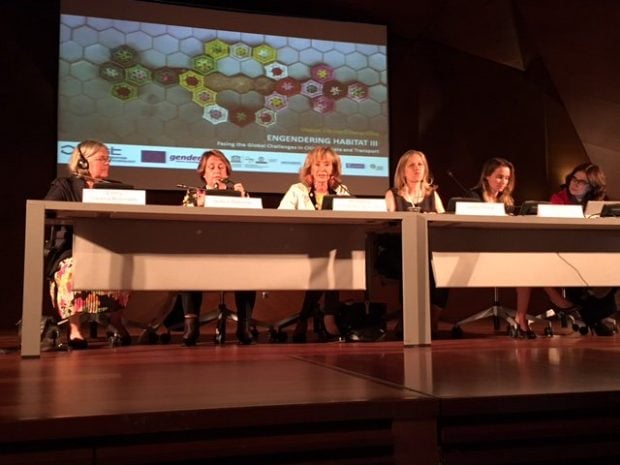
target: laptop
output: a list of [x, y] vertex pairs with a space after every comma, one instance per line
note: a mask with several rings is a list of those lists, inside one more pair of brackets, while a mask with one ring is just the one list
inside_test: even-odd
[[550, 201], [541, 201], [529, 200], [523, 202], [518, 211], [518, 215], [538, 215], [538, 206], [541, 204], [550, 204]]
[[616, 204], [620, 203], [619, 201], [596, 201], [592, 200], [587, 202], [585, 210], [584, 215], [587, 218], [595, 217], [599, 217], [604, 206], [607, 205]]
[[446, 209], [446, 213], [455, 213], [456, 209], [457, 203], [462, 202], [480, 202], [482, 201], [478, 198], [472, 197], [453, 197], [449, 199]]
[[351, 196], [335, 195], [330, 194], [324, 196], [322, 202], [321, 209], [324, 210], [333, 210], [333, 204], [334, 198], [342, 197], [351, 198]]
[[230, 189], [208, 189], [205, 191], [205, 195], [226, 196], [241, 197], [241, 192], [239, 191], [234, 190]]
[[107, 182], [104, 181], [100, 182], [95, 182], [93, 185], [93, 189], [134, 189], [134, 187], [135, 186], [116, 181], [111, 181]]

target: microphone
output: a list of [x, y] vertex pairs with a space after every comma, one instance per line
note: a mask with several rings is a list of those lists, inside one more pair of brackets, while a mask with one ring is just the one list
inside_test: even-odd
[[473, 194], [470, 189], [465, 188], [454, 175], [451, 170], [446, 170], [446, 173], [462, 191], [465, 193], [466, 197], [473, 197]]
[[334, 190], [338, 188], [338, 187], [345, 192], [350, 196], [354, 196], [353, 195], [347, 187], [343, 184], [339, 182], [336, 182], [334, 185]]
[[100, 183], [107, 184], [107, 183], [114, 184], [124, 184], [122, 181], [105, 178], [96, 178], [89, 175], [81, 174], [74, 175], [78, 178], [83, 179], [87, 181], [91, 181], [96, 183]]
[[175, 185], [177, 186], [176, 187], [187, 190], [201, 190], [204, 188], [200, 187], [192, 186], [186, 184], [180, 183]]
[[229, 178], [224, 178], [219, 181], [223, 183], [226, 185], [227, 189], [233, 189], [233, 188], [236, 183], [236, 182]]

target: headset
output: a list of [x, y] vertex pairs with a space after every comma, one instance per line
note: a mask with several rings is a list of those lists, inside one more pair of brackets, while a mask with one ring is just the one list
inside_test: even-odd
[[87, 159], [84, 155], [82, 151], [81, 143], [76, 147], [79, 155], [79, 159], [77, 161], [77, 168], [81, 170], [88, 171], [89, 171], [89, 163]]

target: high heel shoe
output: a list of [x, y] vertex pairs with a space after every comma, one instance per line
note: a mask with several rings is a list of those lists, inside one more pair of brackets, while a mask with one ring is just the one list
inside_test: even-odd
[[184, 331], [182, 340], [183, 344], [188, 347], [195, 346], [199, 337], [199, 328], [198, 315], [192, 314], [186, 314], [184, 318]]
[[236, 334], [238, 340], [241, 345], [250, 345], [253, 343], [254, 339], [249, 327], [249, 322], [246, 318], [246, 320], [239, 320], [237, 329]]
[[516, 327], [511, 327], [510, 336], [516, 339], [536, 339], [537, 335], [531, 330], [529, 326], [527, 326], [527, 329], [523, 329], [518, 323]]
[[324, 315], [321, 311], [321, 313], [313, 317], [313, 327], [314, 331], [317, 335], [318, 342], [328, 342], [336, 340], [338, 337], [328, 332], [324, 322]]
[[129, 333], [123, 334], [117, 331], [115, 331], [109, 338], [110, 343], [110, 347], [123, 347], [131, 345], [131, 337]]
[[292, 343], [305, 343], [307, 339], [307, 320], [299, 320], [296, 326], [292, 335]]
[[562, 327], [566, 327], [569, 320], [580, 320], [581, 318], [580, 314], [582, 307], [577, 304], [573, 304], [568, 307], [560, 307], [552, 302], [551, 307], [553, 314], [561, 321]]
[[119, 311], [110, 313], [108, 321], [108, 329], [107, 333], [109, 342], [111, 347], [118, 347], [131, 345], [132, 341], [131, 335], [130, 335], [123, 322], [121, 313]]
[[[80, 322], [74, 322], [70, 320], [69, 322], [69, 326], [67, 330], [67, 343], [64, 349], [71, 350], [84, 350], [88, 348], [88, 342], [84, 338], [81, 333], [79, 329]], [[58, 345], [58, 347], [61, 348], [62, 344]]]
[[88, 348], [88, 342], [84, 339], [80, 338], [77, 338], [73, 339], [69, 339], [67, 343], [67, 346], [72, 350], [84, 350]]
[[614, 334], [614, 330], [610, 327], [601, 321], [599, 321], [590, 326], [591, 331], [598, 336], [613, 336]]
[[535, 339], [538, 337], [537, 336], [528, 326], [527, 330], [522, 330], [524, 329], [518, 328], [518, 329], [521, 334], [521, 337], [525, 339]]

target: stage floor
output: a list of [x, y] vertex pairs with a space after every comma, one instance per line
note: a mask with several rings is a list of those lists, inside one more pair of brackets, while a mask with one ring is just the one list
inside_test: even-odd
[[242, 457], [260, 463], [436, 463], [448, 464], [525, 463], [620, 463], [620, 414], [620, 337], [579, 336], [574, 333], [533, 340], [516, 340], [490, 331], [488, 320], [467, 327], [464, 340], [439, 339], [429, 347], [404, 348], [401, 342], [276, 344], [263, 342], [250, 346], [215, 346], [207, 333], [196, 348], [183, 348], [175, 341], [169, 345], [137, 345], [110, 349], [103, 340], [85, 351], [43, 353], [39, 359], [20, 359], [13, 334], [0, 338], [5, 354], [0, 356], [0, 463], [173, 463], [239, 463]]

